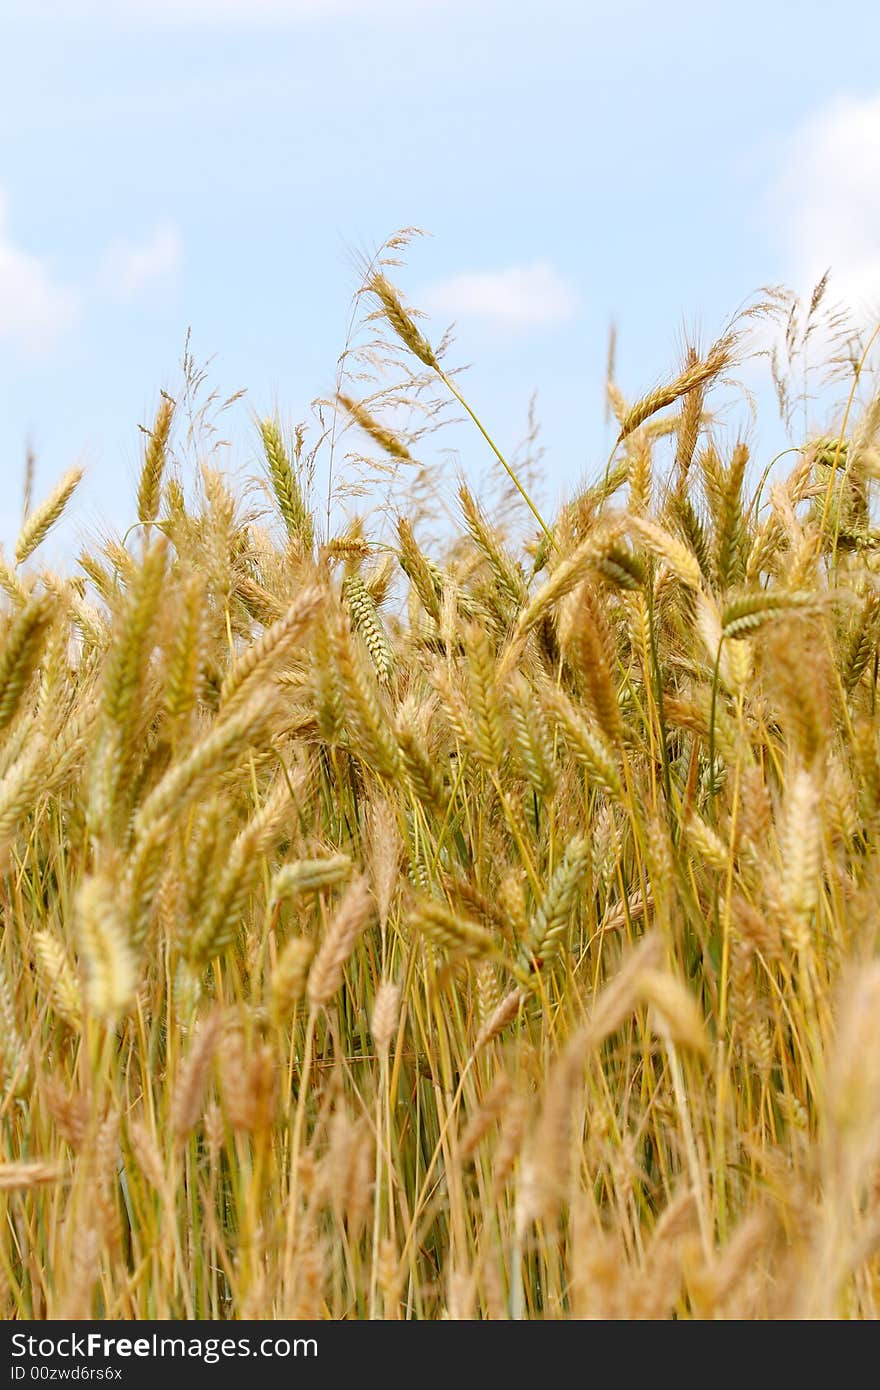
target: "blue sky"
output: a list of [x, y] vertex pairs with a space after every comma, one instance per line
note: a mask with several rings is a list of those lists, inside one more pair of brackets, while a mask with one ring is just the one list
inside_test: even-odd
[[[619, 384], [634, 397], [675, 365], [686, 325], [708, 338], [758, 285], [785, 281], [804, 294], [829, 264], [837, 287], [864, 315], [880, 301], [880, 23], [875, 6], [858, 0], [843, 13], [817, 3], [668, 4], [508, 0], [33, 0], [3, 0], [0, 21], [0, 537], [7, 545], [17, 529], [26, 443], [36, 450], [40, 493], [76, 462], [88, 468], [72, 525], [125, 525], [141, 446], [137, 423], [151, 418], [160, 386], [175, 389], [186, 328], [220, 392], [249, 389], [233, 429], [235, 461], [246, 466], [254, 450], [248, 409], [302, 419], [312, 398], [331, 389], [356, 281], [354, 259], [399, 226], [415, 224], [432, 233], [413, 247], [399, 279], [413, 303], [430, 306], [432, 336], [456, 320], [455, 363], [471, 363], [465, 390], [508, 449], [524, 434], [529, 396], [537, 390], [548, 504], [604, 463], [603, 378], [609, 320], [619, 325]], [[463, 471], [479, 475], [489, 462], [477, 436], [455, 433]]]

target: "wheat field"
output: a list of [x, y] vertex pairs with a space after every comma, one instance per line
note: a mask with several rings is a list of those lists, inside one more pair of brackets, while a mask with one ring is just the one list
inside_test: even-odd
[[[93, 537], [64, 576], [40, 564], [40, 546], [77, 495], [78, 469], [28, 512], [13, 553], [0, 563], [0, 1106], [0, 1315], [7, 1319], [873, 1318], [880, 1296], [880, 715], [877, 711], [880, 545], [871, 510], [880, 470], [880, 397], [871, 393], [870, 347], [849, 356], [837, 431], [802, 438], [774, 463], [716, 424], [712, 397], [740, 360], [740, 324], [703, 352], [692, 346], [670, 380], [631, 400], [608, 374], [616, 440], [607, 465], [545, 519], [524, 474], [501, 454], [379, 262], [363, 287], [375, 341], [407, 369], [388, 397], [361, 391], [344, 372], [317, 444], [266, 416], [254, 428], [264, 458], [258, 476], [235, 483], [217, 463], [191, 357], [181, 395], [163, 395], [145, 441], [129, 531]], [[436, 534], [417, 451], [436, 414], [426, 383], [471, 417], [506, 489], [506, 509], [488, 509], [462, 484], [451, 521]], [[352, 505], [338, 527], [313, 491], [317, 458], [341, 449], [340, 433], [360, 439], [378, 491], [415, 478], [396, 514]], [[422, 425], [397, 428], [408, 403]], [[199, 466], [180, 464], [189, 438]]]

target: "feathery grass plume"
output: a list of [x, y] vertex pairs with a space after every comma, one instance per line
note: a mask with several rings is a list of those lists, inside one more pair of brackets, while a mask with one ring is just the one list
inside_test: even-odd
[[737, 340], [736, 335], [729, 334], [716, 341], [704, 359], [688, 365], [673, 381], [648, 393], [630, 408], [622, 422], [617, 441], [618, 445], [651, 416], [696, 390], [703, 390], [734, 363]]
[[294, 936], [285, 945], [271, 974], [270, 995], [272, 1015], [277, 1024], [283, 1024], [292, 1013], [296, 1005], [305, 995], [309, 971], [315, 952], [315, 943], [309, 938]]
[[308, 553], [314, 547], [314, 528], [312, 519], [307, 510], [299, 480], [296, 475], [278, 421], [267, 417], [260, 421], [259, 425], [269, 477], [279, 510], [289, 538], [300, 543]]
[[138, 836], [145, 835], [153, 822], [173, 812], [180, 816], [185, 808], [248, 753], [260, 745], [269, 733], [277, 704], [277, 693], [271, 690], [262, 690], [227, 718], [211, 726], [185, 757], [171, 765], [143, 802], [135, 817], [135, 831]]
[[222, 1037], [223, 1021], [221, 1012], [214, 1012], [199, 1026], [178, 1076], [173, 1095], [171, 1109], [171, 1128], [178, 1142], [184, 1142], [195, 1128], [202, 1114], [211, 1066]]
[[344, 582], [342, 592], [353, 626], [363, 639], [368, 650], [380, 680], [387, 684], [391, 681], [394, 671], [394, 654], [376, 604], [363, 581], [358, 575], [351, 575]]
[[79, 1031], [82, 1025], [82, 1002], [80, 985], [63, 945], [56, 935], [47, 930], [39, 929], [33, 932], [31, 942], [39, 980], [56, 1014], [74, 1031]]
[[702, 577], [698, 560], [685, 544], [662, 527], [645, 516], [631, 515], [627, 519], [627, 526], [633, 536], [652, 554], [663, 563], [687, 586], [698, 589]]
[[386, 979], [380, 984], [375, 997], [371, 1019], [371, 1034], [379, 1056], [387, 1058], [397, 1028], [400, 1004], [400, 988], [395, 982]]
[[195, 570], [187, 576], [182, 587], [180, 607], [176, 616], [176, 629], [168, 660], [164, 697], [164, 706], [170, 720], [176, 724], [182, 723], [196, 706], [202, 681], [206, 654], [204, 615], [207, 597], [204, 576]]
[[525, 961], [542, 967], [563, 951], [576, 897], [584, 882], [586, 870], [591, 858], [591, 845], [586, 837], [578, 836], [570, 841], [548, 885], [543, 899], [535, 913], [523, 952]]
[[0, 1081], [4, 1087], [16, 1081], [16, 1093], [20, 1094], [26, 1088], [29, 1078], [30, 1067], [25, 1058], [25, 1045], [17, 1020], [13, 994], [5, 968], [0, 960]]
[[392, 457], [404, 462], [414, 462], [409, 451], [398, 434], [383, 425], [368, 411], [364, 405], [341, 391], [336, 394], [336, 401], [360, 428], [381, 448]]
[[571, 755], [585, 766], [591, 777], [615, 798], [623, 797], [618, 763], [614, 751], [606, 742], [602, 734], [583, 719], [565, 692], [548, 684], [541, 687], [541, 702], [548, 715], [558, 723]]
[[20, 566], [40, 545], [50, 530], [61, 517], [84, 474], [83, 469], [75, 468], [67, 472], [43, 503], [31, 512], [24, 524], [17, 539], [14, 552], [16, 565]]
[[820, 876], [822, 853], [822, 821], [820, 809], [820, 788], [814, 774], [801, 766], [789, 774], [786, 791], [784, 822], [780, 840], [780, 848], [783, 870], [783, 891], [785, 900], [792, 912], [804, 918], [809, 917], [816, 905], [820, 889]]
[[323, 597], [321, 588], [316, 585], [304, 589], [290, 605], [287, 612], [236, 658], [224, 678], [220, 692], [221, 713], [224, 718], [247, 701], [257, 682], [265, 680], [276, 666], [289, 654], [291, 648], [312, 622], [320, 607]]
[[367, 288], [378, 301], [382, 314], [396, 335], [418, 360], [431, 369], [439, 370], [439, 361], [429, 342], [419, 330], [411, 312], [404, 306], [398, 291], [382, 272], [377, 271], [368, 279]]
[[417, 903], [409, 916], [413, 927], [424, 934], [432, 944], [444, 950], [475, 959], [498, 954], [494, 936], [483, 927], [449, 909], [446, 905], [435, 901], [425, 900]]
[[175, 401], [163, 391], [152, 430], [143, 430], [147, 437], [137, 495], [137, 512], [139, 521], [147, 525], [154, 522], [158, 514], [161, 497], [163, 475], [166, 463], [168, 445], [175, 408]]
[[76, 920], [78, 945], [85, 972], [85, 1000], [90, 1012], [103, 1019], [112, 1020], [126, 1012], [132, 1003], [137, 985], [136, 961], [128, 936], [124, 907], [120, 902], [119, 885], [116, 876], [107, 869], [89, 875], [81, 885], [76, 898]]
[[535, 699], [526, 680], [517, 672], [508, 689], [508, 708], [515, 746], [528, 783], [537, 793], [546, 799], [552, 798], [558, 779], [552, 738], [542, 707]]
[[442, 592], [442, 583], [441, 579], [417, 545], [410, 522], [405, 517], [400, 517], [397, 522], [397, 529], [400, 546], [398, 557], [401, 567], [413, 586], [426, 613], [438, 623], [440, 619], [440, 600]]
[[57, 606], [56, 602], [48, 593], [30, 597], [13, 618], [4, 636], [0, 659], [0, 731], [8, 727], [14, 718], [44, 649], [46, 637]]
[[374, 907], [366, 876], [362, 875], [352, 882], [334, 913], [312, 963], [308, 976], [307, 995], [310, 1007], [317, 1008], [328, 1004], [338, 990], [342, 982], [344, 969], [360, 936], [370, 921]]

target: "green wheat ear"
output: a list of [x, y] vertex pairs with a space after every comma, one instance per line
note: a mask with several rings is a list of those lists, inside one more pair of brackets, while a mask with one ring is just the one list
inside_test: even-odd
[[306, 551], [310, 552], [314, 544], [314, 530], [312, 520], [306, 507], [300, 482], [285, 444], [281, 428], [277, 420], [268, 418], [260, 421], [259, 427], [262, 439], [267, 469], [277, 506], [289, 537], [302, 543]]

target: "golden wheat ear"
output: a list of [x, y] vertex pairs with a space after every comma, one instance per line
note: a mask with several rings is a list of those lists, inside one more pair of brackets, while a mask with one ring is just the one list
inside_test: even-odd
[[75, 467], [67, 472], [49, 496], [27, 518], [16, 542], [14, 554], [16, 565], [22, 565], [42, 543], [52, 528], [62, 516], [70, 500], [83, 478], [85, 470]]
[[163, 393], [152, 430], [144, 431], [147, 437], [143, 463], [137, 493], [137, 512], [139, 521], [147, 526], [155, 521], [160, 507], [163, 477], [167, 460], [168, 448], [175, 407], [175, 403], [170, 396]]

